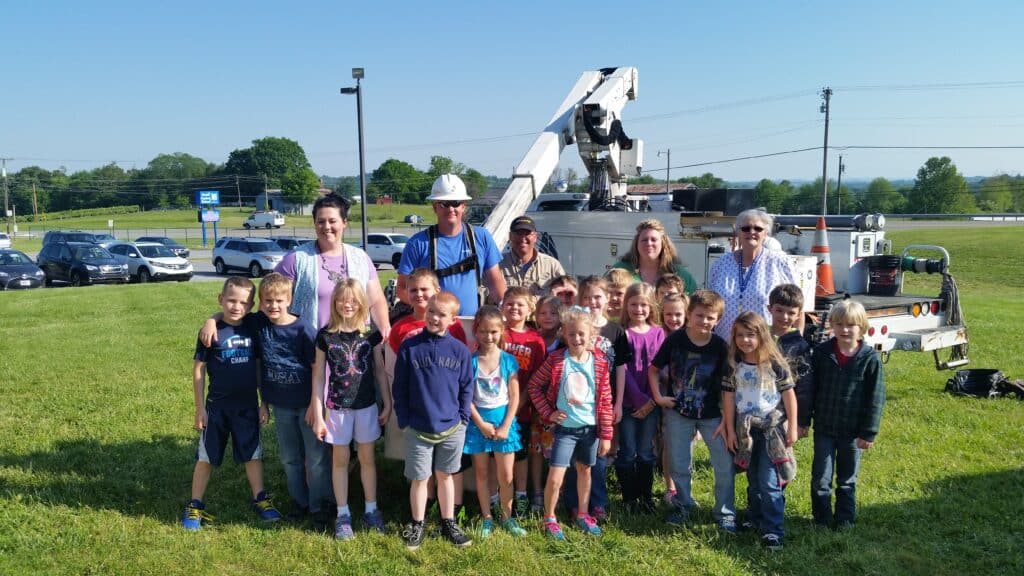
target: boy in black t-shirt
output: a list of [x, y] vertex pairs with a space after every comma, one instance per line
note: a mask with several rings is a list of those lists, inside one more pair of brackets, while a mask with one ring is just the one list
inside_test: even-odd
[[[690, 296], [685, 327], [668, 336], [655, 356], [648, 371], [648, 381], [654, 401], [662, 408], [667, 446], [671, 463], [671, 469], [677, 492], [673, 502], [674, 510], [666, 519], [670, 525], [683, 526], [696, 504], [692, 498], [691, 483], [692, 441], [698, 431], [708, 447], [715, 479], [714, 484], [715, 504], [711, 514], [721, 530], [731, 534], [736, 532], [734, 501], [734, 475], [732, 459], [725, 441], [725, 429], [721, 411], [721, 385], [728, 354], [728, 344], [712, 332], [724, 308], [724, 302], [718, 294], [709, 290], [698, 290]], [[660, 385], [659, 371], [668, 366], [669, 384], [664, 390]]]
[[[258, 396], [259, 372], [259, 351], [256, 332], [242, 324], [244, 317], [252, 307], [254, 287], [250, 280], [232, 276], [226, 280], [218, 299], [224, 316], [217, 323], [217, 342], [212, 347], [197, 342], [193, 370], [195, 413], [195, 428], [201, 432], [192, 483], [191, 498], [184, 511], [182, 525], [186, 530], [197, 531], [206, 515], [203, 497], [214, 467], [221, 465], [229, 436], [232, 441], [233, 456], [236, 462], [245, 464], [247, 477], [253, 494], [252, 506], [263, 521], [272, 522], [282, 518], [264, 490], [260, 425], [266, 423], [269, 416], [265, 406], [260, 407]], [[205, 379], [209, 374], [210, 386], [204, 402]]]

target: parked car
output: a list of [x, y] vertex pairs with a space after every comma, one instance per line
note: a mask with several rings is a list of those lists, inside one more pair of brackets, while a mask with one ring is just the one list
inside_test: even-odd
[[54, 243], [79, 242], [80, 243], [96, 243], [96, 236], [90, 233], [82, 231], [68, 231], [50, 230], [45, 233], [43, 240], [43, 245]]
[[128, 265], [130, 277], [140, 283], [146, 283], [152, 280], [167, 280], [188, 281], [193, 277], [193, 266], [189, 261], [174, 254], [169, 247], [156, 243], [141, 243], [116, 242], [107, 247], [108, 251], [119, 261]]
[[252, 277], [262, 276], [264, 272], [272, 269], [282, 260], [285, 253], [278, 244], [268, 239], [261, 238], [222, 237], [217, 243], [212, 252], [213, 264], [218, 274], [225, 274], [232, 269], [247, 270]]
[[8, 234], [0, 232], [0, 249], [5, 248], [10, 248], [12, 244], [11, 238]]
[[55, 281], [70, 282], [74, 287], [99, 283], [125, 283], [129, 281], [128, 265], [119, 262], [104, 248], [96, 244], [80, 242], [64, 242], [45, 245], [37, 258], [37, 265], [44, 270], [45, 278], [44, 282], [48, 287]]
[[187, 258], [191, 255], [189, 249], [176, 241], [168, 237], [152, 236], [147, 236], [136, 238], [135, 242], [140, 243], [144, 242], [149, 243], [157, 243], [162, 244], [167, 247], [176, 255], [182, 258]]
[[424, 217], [416, 214], [409, 214], [404, 217], [404, 223], [418, 224], [424, 222]]
[[276, 242], [286, 253], [301, 244], [314, 241], [314, 239], [294, 236], [277, 236], [269, 239]]
[[[370, 257], [373, 262], [377, 264], [383, 263], [391, 265], [397, 269], [400, 262], [402, 253], [409, 239], [406, 235], [395, 233], [368, 233], [367, 238], [368, 245], [364, 249]], [[359, 242], [358, 247], [364, 248]]]
[[43, 285], [45, 277], [43, 270], [36, 265], [28, 256], [18, 250], [9, 249], [0, 249], [0, 290], [39, 288]]
[[285, 219], [284, 215], [276, 211], [270, 211], [264, 212], [260, 211], [252, 214], [243, 222], [244, 229], [259, 228], [281, 228], [285, 223]]
[[102, 246], [106, 247], [111, 244], [118, 241], [113, 235], [104, 233], [105, 234], [94, 234], [94, 242]]

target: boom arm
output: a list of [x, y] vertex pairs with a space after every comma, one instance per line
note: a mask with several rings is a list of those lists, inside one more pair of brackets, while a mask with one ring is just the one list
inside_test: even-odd
[[622, 131], [620, 117], [621, 111], [627, 101], [635, 99], [637, 91], [637, 70], [631, 66], [583, 73], [517, 167], [511, 183], [483, 225], [491, 233], [500, 248], [506, 244], [511, 221], [523, 213], [551, 176], [557, 166], [560, 155], [565, 146], [577, 142], [582, 159], [593, 181], [600, 179], [608, 182], [613, 195], [625, 195], [626, 178], [639, 174], [642, 162], [642, 141], [628, 139]]

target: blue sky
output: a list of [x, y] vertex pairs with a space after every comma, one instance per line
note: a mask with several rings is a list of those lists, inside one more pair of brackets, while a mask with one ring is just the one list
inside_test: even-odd
[[[583, 70], [628, 64], [639, 68], [639, 98], [624, 110], [626, 133], [646, 140], [646, 168], [664, 168], [655, 152], [671, 148], [673, 166], [819, 146], [824, 135], [817, 91], [827, 84], [834, 89], [830, 145], [1024, 146], [1024, 73], [1019, 28], [1024, 12], [1021, 2], [707, 2], [385, 2], [173, 2], [43, 2], [5, 2], [1, 43], [4, 78], [0, 99], [0, 156], [9, 158], [9, 172], [32, 164], [75, 171], [116, 161], [125, 168], [142, 167], [159, 153], [186, 152], [222, 164], [230, 152], [266, 135], [297, 139], [319, 174], [355, 175], [358, 171], [355, 101], [337, 90], [351, 84], [350, 68], [365, 66], [364, 106], [368, 170], [393, 156], [425, 169], [430, 155], [444, 154], [488, 174], [508, 176], [546, 122]], [[1024, 172], [1024, 149], [1009, 150], [846, 150], [847, 178], [911, 178], [930, 155], [950, 155], [966, 176]], [[812, 179], [821, 173], [821, 150], [763, 159], [673, 170], [673, 177], [710, 171], [728, 180]], [[927, 86], [987, 82], [989, 86], [941, 90]], [[566, 149], [561, 165], [575, 168], [574, 149]], [[830, 175], [834, 175], [837, 151], [830, 153]]]

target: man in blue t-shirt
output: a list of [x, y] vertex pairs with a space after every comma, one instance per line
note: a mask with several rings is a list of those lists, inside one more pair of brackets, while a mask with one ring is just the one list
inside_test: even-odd
[[479, 287], [486, 287], [491, 301], [501, 301], [507, 285], [499, 267], [501, 259], [500, 251], [487, 229], [463, 224], [466, 201], [471, 200], [461, 179], [453, 174], [444, 174], [437, 178], [427, 199], [431, 201], [438, 223], [412, 236], [406, 244], [398, 270], [397, 292], [403, 302], [409, 303], [406, 287], [407, 276], [416, 268], [429, 268], [437, 274], [441, 289], [455, 294], [461, 305], [458, 315], [467, 316], [475, 315], [479, 307]]

